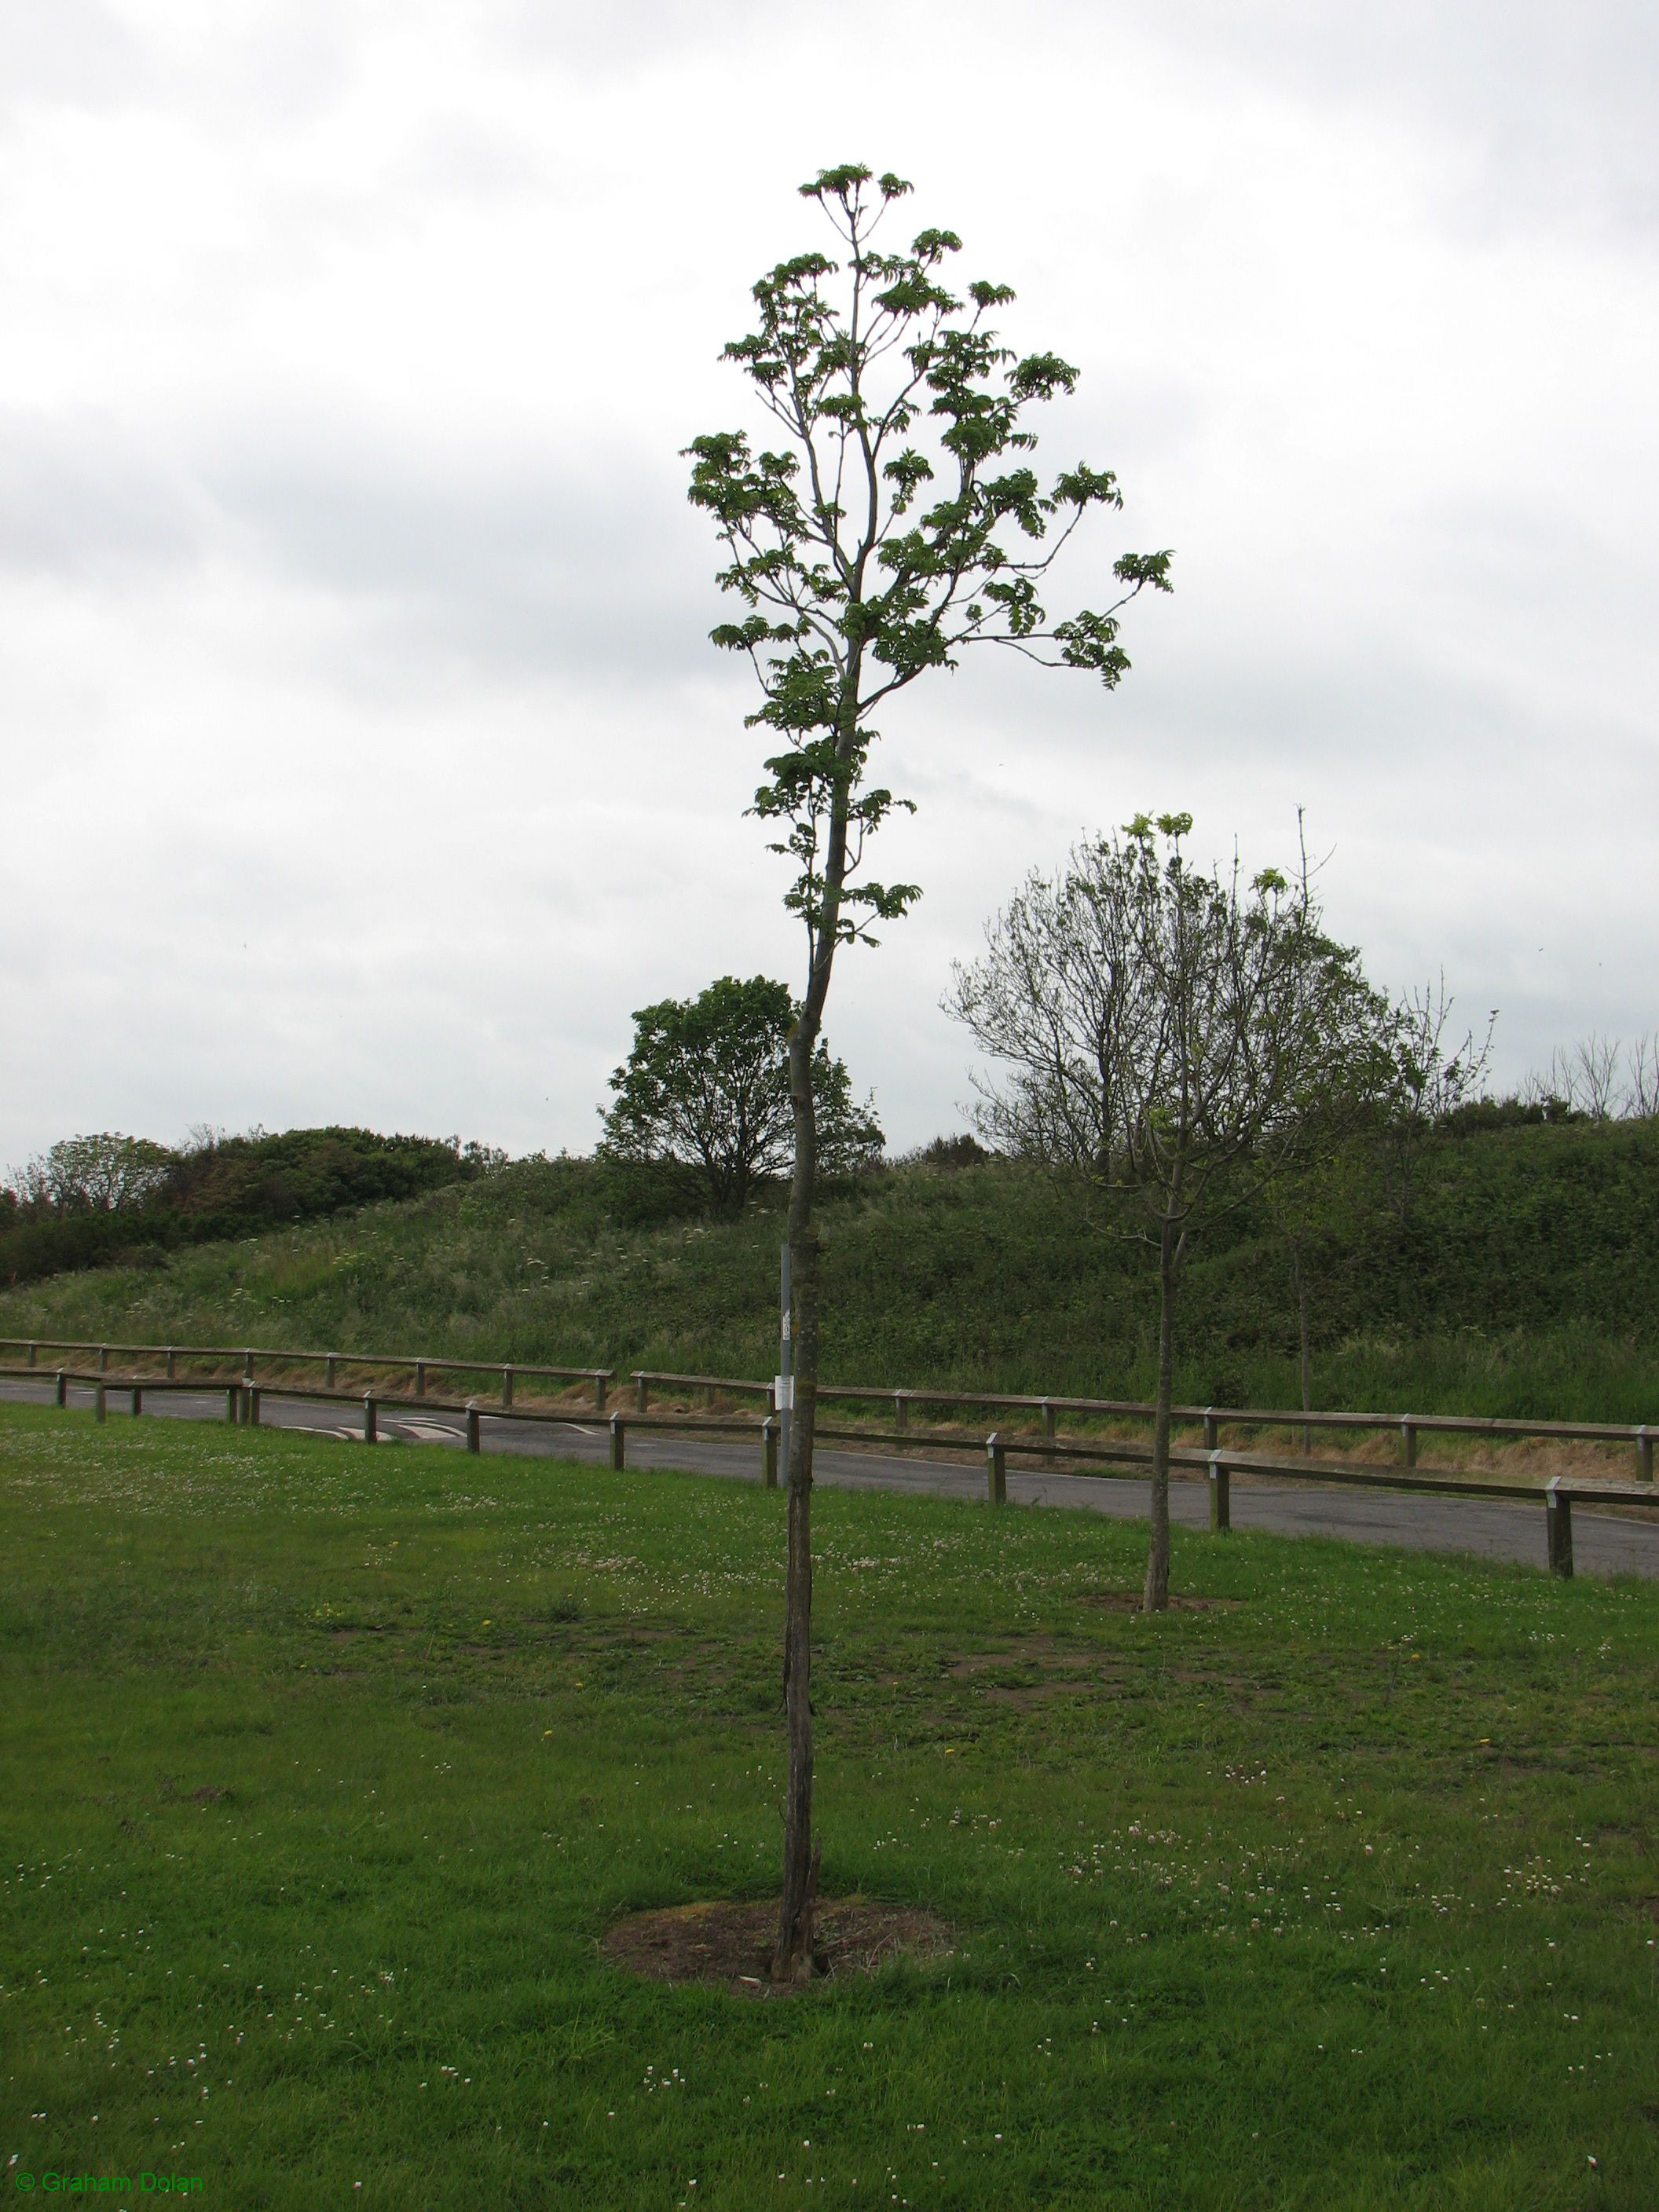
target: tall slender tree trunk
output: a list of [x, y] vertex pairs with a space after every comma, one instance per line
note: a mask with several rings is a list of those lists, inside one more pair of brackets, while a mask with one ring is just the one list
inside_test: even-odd
[[[1311, 1411], [1311, 1371], [1307, 1279], [1299, 1251], [1293, 1259], [1298, 1324], [1301, 1405], [1304, 1414]], [[1312, 1444], [1311, 1426], [1304, 1423], [1301, 1431], [1301, 1450], [1305, 1456], [1310, 1454]]]
[[1151, 1536], [1143, 1601], [1146, 1612], [1159, 1612], [1168, 1608], [1170, 1558], [1169, 1480], [1171, 1405], [1173, 1392], [1173, 1352], [1174, 1316], [1179, 1272], [1179, 1233], [1177, 1223], [1166, 1214], [1160, 1221], [1159, 1256], [1160, 1307], [1151, 1500]]
[[832, 809], [823, 860], [823, 886], [805, 995], [789, 1042], [788, 1062], [795, 1151], [787, 1230], [791, 1253], [794, 1395], [789, 1443], [784, 1679], [787, 1745], [783, 1883], [771, 1972], [775, 1985], [803, 1983], [813, 1972], [814, 1917], [820, 1856], [812, 1832], [813, 1758], [811, 1675], [812, 1580], [811, 1510], [819, 1339], [819, 1249], [813, 1215], [817, 1164], [817, 1131], [812, 1067], [839, 936], [840, 909], [848, 863], [848, 808], [858, 739], [857, 708], [860, 655], [854, 652], [843, 690], [836, 748], [848, 777]]
[[818, 1239], [811, 1219], [817, 1164], [816, 1106], [811, 1086], [812, 1038], [805, 1012], [791, 1040], [789, 1066], [797, 1146], [788, 1213], [794, 1358], [794, 1409], [789, 1425], [784, 1682], [787, 1735], [787, 1769], [782, 1893], [771, 1972], [775, 1984], [789, 1984], [809, 1979], [813, 1967], [813, 1923], [819, 1859], [812, 1832], [813, 1756], [811, 1676], [812, 1567], [811, 1520], [816, 1390], [818, 1364]]

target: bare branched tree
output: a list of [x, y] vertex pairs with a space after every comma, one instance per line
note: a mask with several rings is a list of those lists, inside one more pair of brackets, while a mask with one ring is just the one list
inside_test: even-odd
[[1547, 1079], [1550, 1094], [1565, 1101], [1573, 1111], [1594, 1121], [1609, 1121], [1622, 1109], [1623, 1103], [1619, 1080], [1623, 1049], [1620, 1040], [1593, 1032], [1568, 1049], [1558, 1049], [1553, 1056]]
[[1627, 1085], [1623, 1111], [1631, 1118], [1650, 1119], [1659, 1115], [1659, 1031], [1639, 1036], [1629, 1049]]
[[1512, 1099], [1520, 1106], [1540, 1109], [1546, 1120], [1580, 1119], [1598, 1122], [1616, 1119], [1650, 1119], [1659, 1115], [1659, 1031], [1642, 1034], [1627, 1047], [1622, 1039], [1592, 1032], [1571, 1047], [1556, 1048], [1545, 1070], [1530, 1072], [1516, 1086]]
[[1326, 936], [1303, 853], [1293, 876], [1269, 868], [1251, 878], [1193, 867], [1181, 850], [1190, 816], [1136, 817], [1121, 835], [1076, 847], [1063, 874], [1035, 874], [986, 930], [987, 951], [969, 967], [958, 966], [946, 1006], [1011, 1073], [1001, 1087], [981, 1086], [981, 1128], [1002, 1148], [1065, 1165], [1138, 1202], [1141, 1235], [1158, 1252], [1159, 1324], [1150, 1547], [1144, 1601], [1148, 1612], [1167, 1607], [1170, 1569], [1169, 1462], [1176, 1296], [1192, 1236], [1340, 1138], [1392, 1078], [1395, 1014], [1360, 974], [1357, 954]]

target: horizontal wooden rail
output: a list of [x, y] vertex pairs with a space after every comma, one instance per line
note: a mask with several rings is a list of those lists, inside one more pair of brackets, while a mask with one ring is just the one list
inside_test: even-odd
[[[1231, 1449], [1206, 1449], [1172, 1444], [1169, 1455], [1172, 1468], [1189, 1468], [1206, 1474], [1218, 1461], [1227, 1470], [1300, 1481], [1331, 1482], [1412, 1492], [1508, 1498], [1538, 1498], [1546, 1486], [1537, 1482], [1486, 1481], [1423, 1468], [1402, 1474], [1389, 1468], [1359, 1468], [1352, 1462], [1275, 1458]], [[1050, 1462], [1072, 1462], [1079, 1473], [1087, 1465], [1118, 1465], [1135, 1474], [1149, 1471], [1154, 1455], [1152, 1444], [1133, 1439], [1103, 1439], [1095, 1442], [1040, 1439], [1009, 1431], [980, 1440], [950, 1431], [909, 1431], [900, 1439], [882, 1430], [819, 1425], [815, 1429], [816, 1441], [853, 1442], [904, 1451], [954, 1447], [988, 1449], [994, 1442], [1003, 1454]], [[1627, 1495], [1646, 1504], [1659, 1504], [1653, 1492], [1629, 1487]], [[1588, 1491], [1599, 1497], [1604, 1490], [1626, 1495], [1620, 1486], [1590, 1484]]]
[[[1206, 1450], [1215, 1448], [1222, 1426], [1395, 1432], [1402, 1465], [1416, 1465], [1418, 1436], [1431, 1433], [1479, 1437], [1628, 1443], [1635, 1448], [1638, 1480], [1653, 1480], [1654, 1446], [1659, 1427], [1645, 1425], [1517, 1420], [1502, 1417], [1284, 1410], [1180, 1404], [1170, 1407], [1173, 1419], [1202, 1425]], [[1150, 1421], [1157, 1412], [1151, 1402], [1050, 1395], [819, 1383], [817, 1394], [822, 1402], [853, 1401], [891, 1403], [896, 1429], [908, 1430], [911, 1407], [951, 1406], [1041, 1412], [1045, 1439], [1056, 1434], [1056, 1416], [1064, 1413]], [[775, 1385], [762, 1381], [631, 1370], [639, 1408], [645, 1409], [652, 1386], [757, 1395], [772, 1405]]]
[[[356, 1407], [370, 1398], [378, 1408], [392, 1412], [465, 1413], [474, 1410], [490, 1421], [585, 1429], [593, 1425], [581, 1408], [551, 1409], [384, 1390], [344, 1390], [290, 1382], [225, 1385], [207, 1378], [163, 1379], [144, 1373], [97, 1370], [31, 1368], [13, 1364], [0, 1365], [0, 1376], [37, 1380], [118, 1394], [215, 1396], [222, 1389], [252, 1394], [264, 1401], [317, 1403]], [[740, 1417], [610, 1413], [604, 1425], [622, 1422], [629, 1427], [666, 1433], [755, 1434], [764, 1422]]]
[[[1421, 1435], [1635, 1446], [1638, 1479], [1650, 1483], [1658, 1428], [1644, 1422], [1574, 1422], [1571, 1420], [1516, 1420], [1479, 1413], [1351, 1413], [1347, 1411], [1297, 1411], [1223, 1405], [1176, 1405], [1171, 1411], [1176, 1420], [1200, 1424], [1206, 1452], [1218, 1446], [1222, 1429], [1296, 1429], [1305, 1437], [1314, 1431], [1395, 1431], [1401, 1465], [1416, 1467]], [[0, 1337], [0, 1352], [23, 1352], [32, 1370], [44, 1351], [95, 1355], [102, 1370], [114, 1355], [164, 1361], [168, 1380], [174, 1380], [180, 1360], [241, 1360], [242, 1382], [258, 1382], [258, 1364], [320, 1364], [331, 1388], [341, 1370], [404, 1370], [414, 1375], [416, 1398], [425, 1398], [428, 1375], [500, 1376], [500, 1399], [509, 1407], [519, 1380], [556, 1380], [591, 1384], [594, 1413], [604, 1413], [614, 1367], [558, 1367], [509, 1360], [469, 1360], [381, 1352], [289, 1352], [266, 1345], [98, 1345], [61, 1338]], [[1060, 1413], [1151, 1421], [1156, 1408], [1139, 1398], [1078, 1398], [968, 1389], [890, 1389], [864, 1382], [820, 1382], [817, 1396], [827, 1405], [892, 1405], [896, 1432], [911, 1428], [911, 1410], [933, 1407], [974, 1407], [1040, 1413], [1044, 1439], [1052, 1443]], [[635, 1366], [635, 1412], [648, 1411], [652, 1387], [752, 1395], [775, 1412], [775, 1384], [742, 1376], [702, 1376]]]
[[[1653, 1506], [1656, 1494], [1646, 1486], [1553, 1479], [1545, 1484], [1477, 1480], [1415, 1469], [1407, 1473], [1302, 1458], [1288, 1460], [1219, 1447], [1203, 1449], [1177, 1445], [1170, 1449], [1171, 1466], [1201, 1471], [1208, 1484], [1210, 1526], [1222, 1533], [1231, 1529], [1231, 1476], [1236, 1473], [1272, 1480], [1327, 1484], [1477, 1500], [1541, 1501], [1546, 1508], [1546, 1551], [1549, 1572], [1564, 1579], [1574, 1574], [1571, 1508], [1574, 1503]], [[1088, 1443], [993, 1432], [982, 1439], [989, 1502], [997, 1506], [1006, 1503], [1006, 1463], [1009, 1454], [1048, 1462], [1070, 1462], [1072, 1479], [1090, 1480], [1102, 1466], [1124, 1468], [1127, 1475], [1148, 1472], [1153, 1448], [1137, 1440], [1109, 1439]], [[762, 1429], [768, 1486], [777, 1486], [775, 1419], [750, 1423], [687, 1419], [681, 1423], [616, 1413], [611, 1416], [611, 1466], [621, 1468], [625, 1463], [624, 1432], [629, 1427], [684, 1432]], [[898, 1437], [885, 1431], [817, 1425], [817, 1441], [871, 1443], [890, 1452], [964, 1446], [971, 1441], [951, 1431], [913, 1431]]]
[[[1419, 1437], [1431, 1433], [1470, 1438], [1622, 1443], [1634, 1447], [1638, 1480], [1651, 1482], [1658, 1428], [1646, 1424], [1579, 1423], [1426, 1413], [1377, 1413], [1332, 1410], [1298, 1411], [1182, 1404], [1171, 1408], [1176, 1420], [1201, 1425], [1205, 1450], [1217, 1448], [1224, 1428], [1298, 1430], [1306, 1442], [1313, 1431], [1394, 1431], [1402, 1466], [1416, 1467]], [[258, 1363], [321, 1365], [331, 1390], [341, 1370], [405, 1370], [414, 1375], [416, 1397], [426, 1400], [428, 1373], [500, 1376], [501, 1407], [512, 1409], [517, 1382], [540, 1378], [589, 1383], [595, 1413], [604, 1414], [616, 1370], [406, 1355], [293, 1351], [265, 1347], [100, 1344], [38, 1338], [0, 1340], [0, 1349], [24, 1352], [28, 1370], [38, 1369], [41, 1352], [95, 1353], [100, 1372], [107, 1370], [111, 1355], [164, 1361], [167, 1379], [176, 1379], [179, 1362], [240, 1361], [244, 1384], [258, 1384]], [[1058, 1416], [1066, 1414], [1150, 1421], [1156, 1409], [1146, 1401], [953, 1389], [820, 1384], [817, 1394], [823, 1402], [892, 1406], [895, 1432], [910, 1432], [912, 1410], [951, 1407], [1039, 1413], [1046, 1449], [1054, 1452]], [[769, 1380], [633, 1370], [636, 1415], [647, 1413], [653, 1388], [750, 1395], [775, 1412], [775, 1385]]]
[[25, 1351], [27, 1369], [37, 1369], [40, 1352], [96, 1353], [100, 1371], [106, 1370], [111, 1355], [164, 1361], [167, 1380], [176, 1379], [178, 1362], [241, 1361], [244, 1383], [255, 1383], [257, 1362], [323, 1366], [331, 1388], [340, 1369], [407, 1370], [414, 1375], [417, 1396], [425, 1396], [425, 1376], [429, 1371], [501, 1376], [503, 1404], [513, 1405], [515, 1382], [522, 1378], [553, 1378], [590, 1384], [597, 1413], [605, 1410], [609, 1385], [615, 1380], [615, 1369], [450, 1358], [427, 1355], [388, 1355], [348, 1352], [292, 1351], [269, 1347], [137, 1345], [111, 1342], [97, 1343], [38, 1338], [27, 1340], [0, 1340], [0, 1350]]
[[[329, 1352], [264, 1346], [127, 1344], [111, 1340], [102, 1342], [41, 1338], [9, 1340], [0, 1338], [0, 1350], [79, 1352], [151, 1358], [260, 1359], [289, 1363], [318, 1364], [331, 1360], [349, 1365], [441, 1369], [465, 1372], [496, 1373], [509, 1370], [522, 1376], [554, 1376], [586, 1380], [599, 1376], [612, 1382], [616, 1370], [605, 1367], [550, 1365], [516, 1361], [454, 1358], [433, 1355], [386, 1355], [342, 1350]], [[26, 1364], [38, 1365], [38, 1358]]]

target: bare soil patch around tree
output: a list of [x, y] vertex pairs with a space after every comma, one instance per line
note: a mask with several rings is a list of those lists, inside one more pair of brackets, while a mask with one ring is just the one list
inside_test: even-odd
[[[735, 1995], [753, 1997], [791, 1993], [773, 1989], [769, 1972], [779, 1911], [775, 1899], [756, 1902], [712, 1900], [634, 1914], [614, 1924], [602, 1942], [602, 1953], [610, 1962], [656, 1981], [721, 1985]], [[814, 1948], [815, 1979], [873, 1973], [901, 1958], [933, 1960], [955, 1948], [955, 1932], [948, 1923], [922, 1909], [887, 1905], [854, 1896], [819, 1903]]]

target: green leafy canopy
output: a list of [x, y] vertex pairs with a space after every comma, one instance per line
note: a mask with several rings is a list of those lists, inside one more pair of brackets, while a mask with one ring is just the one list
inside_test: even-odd
[[876, 709], [928, 669], [953, 667], [967, 646], [997, 644], [1050, 665], [1088, 669], [1115, 687], [1129, 665], [1118, 640], [1120, 610], [1143, 589], [1169, 590], [1169, 551], [1119, 556], [1109, 603], [1053, 622], [1038, 592], [1042, 579], [1090, 508], [1121, 507], [1116, 477], [1080, 462], [1043, 482], [1029, 458], [1036, 443], [1026, 410], [1074, 389], [1077, 370], [1054, 353], [1018, 354], [1001, 342], [988, 318], [1014, 298], [1008, 286], [978, 280], [952, 290], [945, 275], [962, 241], [951, 231], [923, 228], [903, 252], [883, 252], [872, 241], [885, 213], [912, 188], [901, 178], [843, 163], [800, 187], [823, 209], [846, 250], [839, 261], [813, 251], [780, 263], [754, 285], [757, 328], [726, 346], [784, 434], [776, 449], [756, 447], [744, 430], [712, 432], [692, 441], [690, 500], [712, 514], [729, 558], [717, 580], [746, 611], [711, 633], [716, 645], [750, 655], [763, 697], [749, 722], [774, 729], [785, 743], [767, 762], [752, 811], [787, 827], [775, 849], [799, 864], [787, 904], [805, 918], [814, 947], [868, 936], [870, 923], [901, 916], [920, 894], [915, 884], [854, 881], [867, 837], [903, 799], [864, 781]]
[[[601, 1157], [621, 1162], [690, 1170], [715, 1213], [739, 1213], [757, 1184], [783, 1173], [792, 1157], [793, 1133], [786, 1044], [798, 1010], [786, 985], [763, 976], [719, 978], [694, 999], [664, 1000], [635, 1012], [635, 1038], [627, 1063], [612, 1075], [613, 1103], [605, 1114]], [[846, 1066], [819, 1040], [811, 1063], [821, 1164], [830, 1172], [851, 1172], [878, 1157], [884, 1141], [870, 1102], [855, 1103]]]

